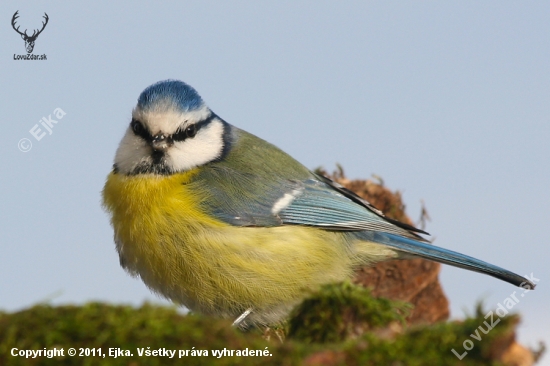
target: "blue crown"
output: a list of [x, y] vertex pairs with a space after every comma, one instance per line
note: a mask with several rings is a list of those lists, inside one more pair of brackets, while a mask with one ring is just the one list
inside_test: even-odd
[[160, 81], [146, 88], [140, 95], [138, 99], [138, 108], [145, 110], [153, 109], [156, 106], [161, 102], [168, 102], [178, 109], [182, 112], [186, 112], [198, 109], [203, 105], [203, 100], [194, 88], [184, 82], [177, 80], [163, 80], [165, 81]]

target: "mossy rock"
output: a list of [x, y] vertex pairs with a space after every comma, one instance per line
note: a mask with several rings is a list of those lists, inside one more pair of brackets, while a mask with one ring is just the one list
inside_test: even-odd
[[[282, 341], [276, 336], [267, 341], [260, 330], [241, 331], [232, 327], [229, 321], [215, 319], [194, 315], [182, 315], [174, 308], [146, 304], [138, 308], [126, 306], [89, 303], [82, 306], [59, 306], [39, 305], [15, 313], [0, 313], [0, 365], [183, 365], [441, 365], [499, 365], [497, 360], [501, 350], [513, 341], [514, 330], [519, 318], [515, 315], [503, 317], [495, 327], [486, 334], [479, 332], [479, 326], [485, 327], [485, 314], [479, 306], [476, 313], [462, 322], [449, 322], [406, 329], [403, 320], [409, 306], [403, 303], [380, 298], [373, 298], [367, 289], [348, 283], [324, 287], [299, 306], [288, 321], [287, 339]], [[110, 347], [128, 350], [134, 355], [129, 357], [67, 356], [69, 347], [93, 349], [101, 348], [105, 355]], [[55, 347], [65, 349], [63, 357], [45, 358], [27, 358], [11, 356], [11, 349], [32, 350], [51, 349]], [[137, 348], [148, 348], [152, 350], [161, 349], [176, 350], [175, 358], [138, 356]], [[460, 362], [451, 349], [463, 355], [463, 342], [469, 339], [474, 346]], [[235, 352], [244, 350], [269, 351], [267, 356], [237, 356]], [[214, 357], [213, 352], [233, 349], [233, 356]], [[191, 350], [208, 351], [208, 356], [191, 356]], [[178, 359], [178, 350], [187, 350], [188, 355]], [[482, 340], [473, 340], [470, 334], [476, 334], [477, 329]]]
[[386, 327], [400, 328], [406, 324], [405, 319], [412, 306], [404, 302], [372, 297], [370, 290], [360, 286], [354, 285], [349, 282], [338, 284], [323, 285], [319, 291], [313, 294], [294, 309], [290, 317], [288, 335], [291, 338], [310, 343], [317, 343], [338, 342], [358, 336], [368, 331], [379, 330]]

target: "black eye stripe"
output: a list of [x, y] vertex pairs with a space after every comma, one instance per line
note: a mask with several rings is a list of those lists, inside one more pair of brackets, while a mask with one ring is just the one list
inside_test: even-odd
[[192, 124], [188, 126], [183, 130], [179, 130], [174, 134], [172, 136], [173, 140], [176, 141], [182, 141], [188, 138], [192, 138], [196, 135], [197, 131], [197, 124]]
[[179, 129], [172, 135], [172, 139], [175, 141], [182, 141], [186, 139], [187, 137], [185, 131], [186, 130]]
[[[168, 137], [169, 138], [174, 141], [183, 141], [188, 138], [192, 138], [196, 136], [197, 132], [202, 128], [210, 123], [214, 119], [215, 115], [211, 114], [208, 118], [197, 123], [189, 125], [184, 129], [178, 129], [175, 133]], [[149, 142], [153, 142], [153, 137], [145, 126], [139, 121], [135, 119], [131, 120], [130, 127], [135, 135], [140, 137]]]
[[189, 126], [185, 129], [185, 132], [188, 138], [192, 138], [196, 135], [197, 129], [195, 124], [193, 124]]
[[152, 141], [152, 137], [148, 131], [143, 125], [141, 122], [135, 119], [132, 119], [130, 126], [135, 135], [138, 136], [142, 137], [144, 140], [148, 141]]
[[194, 124], [189, 125], [184, 129], [178, 129], [172, 136], [173, 141], [183, 141], [188, 138], [193, 138], [198, 132], [202, 128], [210, 123], [213, 119], [215, 115], [212, 115], [206, 119]]

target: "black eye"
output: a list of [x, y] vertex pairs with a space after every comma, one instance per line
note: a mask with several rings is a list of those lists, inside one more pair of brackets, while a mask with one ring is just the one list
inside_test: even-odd
[[196, 135], [197, 131], [197, 127], [195, 123], [186, 127], [185, 130], [179, 129], [172, 136], [172, 137], [174, 141], [183, 141], [188, 138], [192, 138]]
[[197, 131], [196, 126], [195, 124], [192, 124], [185, 129], [185, 133], [188, 138], [193, 138], [196, 134]]
[[145, 130], [142, 124], [138, 121], [134, 119], [133, 118], [130, 125], [135, 135], [144, 137], [143, 136], [143, 135], [145, 132]]

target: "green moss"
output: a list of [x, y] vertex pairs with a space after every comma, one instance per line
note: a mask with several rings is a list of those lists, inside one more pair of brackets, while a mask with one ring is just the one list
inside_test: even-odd
[[342, 341], [352, 336], [361, 334], [368, 330], [388, 326], [393, 322], [398, 322], [403, 325], [412, 306], [407, 303], [380, 298], [373, 298], [369, 289], [345, 282], [340, 284], [332, 284], [323, 286], [317, 293], [313, 294], [293, 311], [290, 317], [288, 337], [310, 343], [321, 343]]
[[[516, 315], [500, 318], [495, 314], [491, 320], [483, 310], [481, 304], [477, 306], [475, 315], [466, 319], [462, 322], [449, 322], [409, 328], [395, 327], [391, 332], [392, 325], [404, 325], [406, 316], [411, 308], [410, 304], [372, 297], [368, 289], [348, 283], [336, 285], [327, 285], [307, 299], [292, 312], [289, 322], [288, 338], [298, 342], [313, 343], [325, 343], [325, 348], [331, 350], [327, 357], [333, 361], [328, 364], [357, 365], [381, 365], [385, 364], [406, 365], [499, 365], [494, 356], [512, 339], [515, 326], [520, 319]], [[467, 347], [473, 346], [472, 350], [465, 350], [463, 344], [468, 340]], [[460, 360], [451, 350], [464, 357]], [[489, 330], [491, 323], [496, 326]]]
[[[364, 335], [360, 341], [347, 344], [342, 350], [346, 356], [346, 365], [375, 365], [391, 363], [397, 365], [499, 365], [495, 357], [503, 343], [511, 337], [518, 319], [517, 315], [503, 318], [495, 328], [485, 334], [478, 329], [479, 325], [486, 329], [484, 314], [478, 313], [476, 317], [467, 319], [461, 323], [456, 322], [440, 323], [434, 325], [414, 328], [397, 337], [393, 341], [383, 340], [370, 333]], [[473, 348], [464, 355], [465, 350], [462, 343], [467, 340], [472, 341]], [[452, 351], [453, 349], [464, 358], [460, 360]], [[479, 334], [480, 340], [473, 339], [471, 335], [477, 336]]]
[[[348, 283], [324, 287], [296, 309], [288, 322], [287, 338], [283, 343], [276, 335], [268, 342], [259, 331], [242, 332], [231, 327], [230, 322], [194, 315], [180, 315], [176, 309], [145, 304], [139, 308], [92, 303], [81, 306], [58, 306], [40, 305], [15, 313], [0, 313], [0, 365], [176, 365], [314, 365], [497, 365], [494, 354], [511, 340], [518, 316], [498, 318], [500, 322], [486, 334], [478, 330], [480, 325], [485, 329], [485, 313], [479, 305], [475, 315], [460, 322], [450, 322], [407, 329], [403, 326], [409, 305], [399, 302], [373, 298], [368, 290]], [[69, 357], [66, 351], [70, 348], [101, 348], [103, 353], [116, 347], [131, 351], [132, 357]], [[141, 348], [179, 350], [208, 350], [208, 356], [160, 357], [138, 357], [137, 347]], [[12, 348], [36, 350], [53, 347], [64, 348], [66, 356], [54, 358], [41, 357], [32, 359], [10, 356]], [[214, 357], [212, 350], [266, 350], [272, 355], [264, 357]], [[473, 347], [461, 361], [451, 352], [454, 348], [458, 354], [464, 353], [463, 342], [468, 339], [472, 341]], [[390, 335], [380, 331], [389, 328], [397, 323], [399, 329]], [[471, 337], [476, 334], [476, 329], [481, 338], [478, 342]], [[275, 335], [282, 329], [275, 329]]]
[[[137, 309], [129, 306], [115, 306], [98, 303], [90, 303], [82, 306], [58, 306], [38, 305], [26, 310], [0, 316], [0, 365], [164, 365], [177, 364], [196, 365], [231, 365], [237, 363], [245, 365], [255, 365], [259, 359], [271, 361], [280, 357], [225, 357], [218, 359], [212, 356], [212, 350], [221, 350], [226, 349], [241, 350], [247, 349], [263, 350], [267, 347], [272, 353], [272, 346], [259, 335], [253, 332], [244, 333], [231, 327], [231, 322], [192, 315], [185, 316], [177, 313], [176, 309], [156, 306], [146, 304]], [[137, 352], [138, 348], [148, 347], [152, 349], [165, 348], [173, 350], [208, 350], [209, 357], [188, 357], [169, 359], [165, 357], [139, 357]], [[76, 348], [101, 348], [103, 353], [107, 353], [109, 349], [117, 347], [130, 350], [132, 357], [111, 358], [67, 356], [67, 350], [71, 347]], [[38, 350], [52, 347], [65, 348], [65, 356], [51, 359], [43, 357], [32, 359], [10, 356], [11, 348]]]

